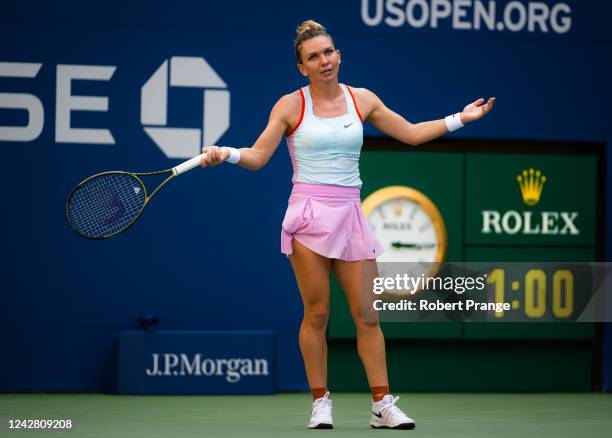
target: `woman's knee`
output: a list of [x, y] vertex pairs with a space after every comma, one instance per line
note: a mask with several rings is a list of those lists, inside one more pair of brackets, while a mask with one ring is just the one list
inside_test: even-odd
[[377, 319], [363, 319], [362, 317], [354, 319], [357, 335], [358, 336], [361, 334], [366, 334], [374, 332], [381, 330], [379, 322]]
[[329, 317], [329, 307], [326, 305], [315, 305], [313, 306], [309, 306], [304, 309], [304, 316], [303, 323], [311, 328], [319, 330], [326, 330], [327, 324]]

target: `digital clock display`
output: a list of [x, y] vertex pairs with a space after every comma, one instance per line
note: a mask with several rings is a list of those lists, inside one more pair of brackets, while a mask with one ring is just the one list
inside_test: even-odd
[[[575, 298], [574, 293], [574, 275], [571, 269], [557, 269], [552, 274], [552, 279], [544, 269], [529, 269], [525, 274], [522, 280], [511, 280], [510, 285], [511, 294], [507, 293], [506, 272], [503, 268], [495, 268], [487, 278], [487, 283], [493, 286], [494, 290], [493, 295], [495, 303], [506, 303], [509, 299], [513, 310], [523, 309], [525, 316], [532, 319], [541, 318], [549, 311], [557, 319], [563, 319], [570, 318], [574, 313]], [[503, 318], [505, 312], [501, 310], [494, 313], [496, 318]]]
[[369, 302], [373, 309], [382, 312], [382, 321], [413, 321], [442, 322], [447, 321], [475, 322], [496, 321], [527, 322], [562, 322], [603, 320], [606, 288], [605, 281], [610, 277], [611, 267], [599, 264], [537, 263], [511, 262], [503, 264], [487, 265], [480, 263], [446, 263], [441, 266], [438, 275], [414, 274], [417, 270], [412, 263], [379, 263], [379, 276], [373, 279]]

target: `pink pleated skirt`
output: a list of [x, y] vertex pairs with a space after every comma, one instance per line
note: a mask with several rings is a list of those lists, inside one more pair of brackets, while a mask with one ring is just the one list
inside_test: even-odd
[[282, 224], [281, 239], [281, 252], [288, 256], [293, 253], [293, 238], [311, 250], [325, 257], [349, 261], [374, 259], [383, 253], [383, 249], [366, 220], [361, 208], [360, 191], [359, 187], [347, 187], [343, 186], [299, 183], [294, 183], [287, 210]]

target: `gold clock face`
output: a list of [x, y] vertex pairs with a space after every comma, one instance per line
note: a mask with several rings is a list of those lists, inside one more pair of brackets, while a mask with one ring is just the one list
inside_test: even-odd
[[403, 265], [404, 271], [407, 265], [411, 271], [406, 274], [416, 276], [423, 274], [428, 275], [435, 275], [438, 262], [443, 262], [447, 248], [447, 234], [441, 214], [431, 200], [417, 190], [403, 186], [390, 186], [381, 189], [371, 194], [363, 201], [362, 206], [365, 216], [384, 249], [384, 253], [378, 257], [380, 276], [389, 275], [385, 268], [391, 269], [392, 264], [385, 265], [385, 262], [416, 262]]

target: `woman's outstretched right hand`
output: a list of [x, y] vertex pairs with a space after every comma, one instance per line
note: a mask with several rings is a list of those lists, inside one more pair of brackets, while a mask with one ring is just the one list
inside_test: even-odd
[[202, 148], [202, 152], [206, 153], [206, 157], [202, 158], [200, 162], [201, 167], [214, 166], [222, 163], [229, 158], [230, 152], [227, 148], [223, 148], [218, 146], [206, 146]]

